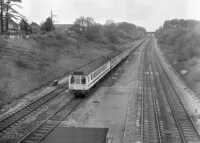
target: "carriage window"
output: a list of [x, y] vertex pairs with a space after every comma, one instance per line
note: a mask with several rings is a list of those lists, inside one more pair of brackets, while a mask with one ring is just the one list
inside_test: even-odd
[[96, 78], [95, 77], [94, 72], [92, 75], [92, 79]]
[[86, 78], [84, 77], [82, 77], [81, 82], [81, 84], [86, 84]]
[[72, 75], [71, 80], [71, 84], [75, 83], [74, 82], [74, 77]]

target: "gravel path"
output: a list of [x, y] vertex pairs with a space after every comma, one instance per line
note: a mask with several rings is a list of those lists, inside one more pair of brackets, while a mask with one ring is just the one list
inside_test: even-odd
[[[123, 143], [130, 143], [137, 142], [140, 138], [139, 132], [140, 130], [139, 120], [140, 116], [140, 97], [139, 95], [141, 91], [140, 83], [141, 84], [140, 80], [139, 69], [141, 62], [141, 58], [140, 60], [141, 55], [142, 47], [141, 48], [137, 53], [138, 58], [134, 59], [136, 60], [131, 62], [133, 64], [129, 67], [132, 68], [132, 75], [129, 76], [132, 77], [132, 83], [130, 86], [130, 97], [128, 106], [126, 122], [124, 134], [123, 139]], [[138, 68], [135, 68], [136, 67]]]

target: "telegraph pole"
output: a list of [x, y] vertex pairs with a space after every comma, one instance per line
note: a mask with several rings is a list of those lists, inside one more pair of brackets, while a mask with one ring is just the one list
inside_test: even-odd
[[51, 9], [50, 17], [52, 22], [51, 25], [51, 30], [52, 32], [53, 28], [54, 17], [58, 16], [56, 15], [54, 15], [52, 10]]

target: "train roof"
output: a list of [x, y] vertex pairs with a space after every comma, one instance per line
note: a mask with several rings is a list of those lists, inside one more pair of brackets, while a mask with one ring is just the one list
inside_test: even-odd
[[76, 71], [71, 74], [73, 75], [84, 75], [84, 72], [82, 71]]
[[91, 73], [103, 65], [107, 62], [115, 57], [121, 53], [119, 52], [114, 52], [112, 53], [111, 53], [105, 56], [99, 58], [87, 65], [79, 69], [72, 73], [72, 75], [87, 75]]

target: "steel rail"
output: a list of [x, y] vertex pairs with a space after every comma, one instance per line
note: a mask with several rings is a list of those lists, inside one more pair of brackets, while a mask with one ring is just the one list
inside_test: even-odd
[[[159, 143], [162, 143], [161, 131], [159, 119], [158, 112], [157, 104], [155, 94], [154, 96], [155, 92], [153, 88], [155, 85], [152, 83], [154, 82], [153, 79], [153, 75], [150, 75], [150, 79], [151, 91], [152, 95], [151, 93], [152, 96], [155, 113], [155, 116], [157, 124], [156, 123], [157, 127], [158, 135]], [[151, 64], [150, 65], [149, 69], [150, 67], [150, 73], [152, 73]]]
[[[143, 132], [144, 126], [144, 90], [143, 86], [145, 85], [143, 85], [144, 71], [143, 73], [144, 69], [143, 64], [141, 64], [142, 77], [141, 84], [141, 90], [142, 88], [141, 93], [141, 116], [142, 114], [141, 119], [141, 136], [140, 134], [141, 138], [141, 142], [143, 142], [143, 134], [144, 130]], [[142, 52], [141, 58], [141, 60], [142, 58], [141, 63], [143, 63], [144, 52], [143, 54], [144, 49]]]
[[[60, 108], [57, 112], [50, 117], [48, 118], [38, 126], [34, 129], [31, 132], [18, 142], [18, 143], [29, 142], [35, 142], [35, 140], [37, 140], [36, 143], [38, 143], [50, 133], [53, 129], [57, 127], [58, 123], [59, 125], [61, 121], [65, 118], [66, 118], [66, 116], [70, 115], [71, 112], [76, 109], [76, 107], [80, 104], [83, 99], [74, 99], [69, 103], [68, 103]], [[65, 116], [61, 116], [55, 117], [57, 114], [59, 112], [65, 108], [67, 107], [65, 106], [69, 106], [70, 107], [70, 111], [68, 111], [68, 112]], [[51, 123], [49, 128], [46, 126], [44, 125], [47, 124], [48, 126], [48, 121], [51, 120], [51, 121], [55, 119], [56, 120], [56, 124], [54, 124], [54, 127]], [[43, 126], [45, 126], [45, 131], [44, 129], [42, 133], [36, 135], [39, 137], [34, 136], [37, 131], [41, 131]], [[140, 46], [141, 43], [144, 43], [142, 42], [137, 46], [136, 47]], [[73, 105], [72, 107], [72, 103], [73, 101]], [[32, 140], [34, 137], [34, 141]], [[74, 103], [75, 101], [75, 105]], [[50, 131], [47, 131], [48, 130]], [[31, 140], [33, 141], [30, 141]]]
[[[158, 79], [159, 78], [163, 86], [164, 91], [167, 93], [168, 92], [166, 85], [167, 87], [166, 83], [167, 85], [166, 81], [168, 81], [168, 87], [171, 87], [172, 90], [169, 91], [173, 94], [170, 95], [174, 95], [174, 97], [180, 102], [178, 102], [182, 108], [182, 109], [186, 114], [187, 119], [189, 122], [187, 123], [191, 123], [193, 128], [196, 134], [197, 132], [198, 136], [198, 139], [200, 139], [200, 135], [198, 130], [195, 124], [190, 115], [184, 106], [174, 86], [170, 78], [169, 79], [169, 75], [166, 72], [162, 64], [159, 59], [158, 55], [157, 55], [158, 53], [154, 50], [153, 49], [154, 58], [156, 58], [155, 61], [156, 61], [155, 66], [158, 70], [159, 68], [158, 64], [159, 66], [160, 64], [160, 67], [163, 72], [162, 72], [164, 76], [163, 75], [162, 77], [159, 73]], [[182, 140], [183, 143], [187, 142], [186, 135], [183, 130], [182, 128], [183, 128], [178, 118], [184, 118], [182, 117], [178, 117], [178, 114], [177, 116], [175, 109], [176, 111], [175, 106], [177, 106], [178, 105], [173, 105], [172, 101], [174, 100], [171, 100], [169, 95], [165, 94], [168, 102], [170, 106], [171, 110], [175, 120], [181, 136]], [[165, 77], [166, 80], [164, 80], [164, 77]], [[185, 118], [184, 120], [186, 120]]]
[[[150, 73], [151, 73], [151, 68], [148, 63], [149, 63], [149, 49], [148, 51], [149, 41], [147, 45], [146, 44], [146, 49], [143, 51], [147, 53], [144, 55], [143, 53], [142, 57], [143, 56], [142, 60], [144, 57], [143, 64], [144, 68], [142, 70], [142, 79], [143, 77], [142, 83], [143, 83], [142, 87], [141, 112], [141, 142], [145, 142], [152, 139], [154, 142], [156, 139], [156, 142], [162, 143], [161, 132], [159, 122], [158, 112], [156, 104], [156, 100], [154, 94], [152, 81], [152, 77]], [[151, 128], [152, 130], [154, 128], [156, 131], [157, 132], [153, 134], [153, 138], [151, 135], [149, 139], [147, 135], [146, 137], [145, 135], [147, 131], [147, 130], [145, 131], [146, 122], [150, 122], [147, 124], [154, 127]], [[153, 106], [153, 108], [148, 108], [148, 106]], [[143, 111], [147, 109], [149, 111]], [[145, 101], [145, 100], [147, 100], [146, 104]], [[148, 114], [153, 114], [153, 116], [151, 115]], [[147, 132], [151, 132], [153, 131], [149, 131]], [[154, 125], [155, 123], [155, 127]], [[146, 120], [148, 121], [145, 121]]]
[[68, 89], [67, 85], [69, 84], [67, 83], [60, 86], [54, 90], [43, 96], [37, 99], [20, 109], [15, 112], [4, 118], [0, 121], [0, 132], [1, 136], [2, 136], [5, 130], [6, 130], [13, 125], [18, 122], [27, 117], [27, 115], [28, 115], [35, 111], [46, 104], [47, 103]]
[[49, 117], [35, 128], [20, 140], [16, 143], [26, 143], [30, 142], [34, 143], [38, 143], [57, 127], [62, 121], [65, 118], [71, 114], [80, 104], [84, 99], [80, 98], [73, 98], [71, 101], [66, 103], [61, 107], [52, 115]]

